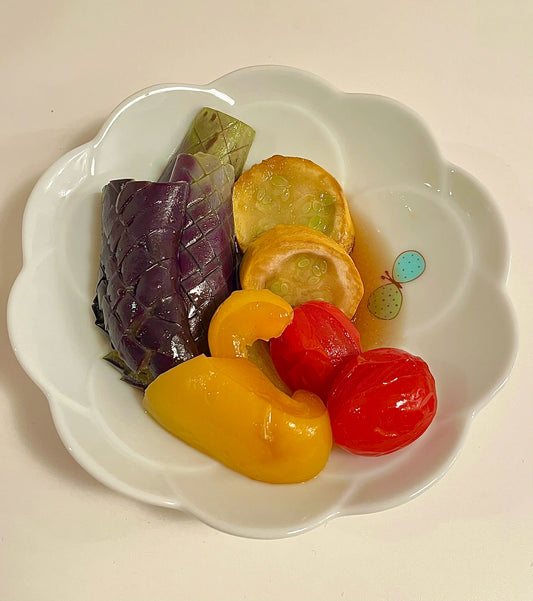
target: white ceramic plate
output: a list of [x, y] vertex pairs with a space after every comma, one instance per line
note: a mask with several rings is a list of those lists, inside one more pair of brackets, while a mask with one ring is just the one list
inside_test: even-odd
[[[385, 97], [342, 93], [311, 74], [287, 68], [257, 67], [236, 71], [206, 86], [171, 85], [151, 87], [130, 97], [113, 112], [95, 139], [65, 155], [40, 178], [28, 202], [23, 225], [24, 266], [11, 292], [8, 310], [9, 334], [20, 363], [47, 396], [58, 432], [69, 451], [90, 474], [110, 487], [145, 502], [186, 511], [218, 529], [243, 536], [273, 538], [302, 532], [336, 516], [379, 511], [410, 500], [442, 476], [456, 457], [474, 415], [506, 381], [516, 354], [516, 326], [505, 288], [509, 257], [506, 235], [498, 211], [484, 189], [466, 173], [444, 161], [421, 118], [405, 107]], [[258, 132], [248, 161], [250, 165], [276, 153], [310, 158], [333, 173], [342, 184], [354, 211], [386, 259], [380, 270], [391, 270], [396, 257], [404, 250], [415, 250], [424, 256], [427, 266], [422, 276], [402, 286], [401, 327], [386, 329], [385, 344], [398, 345], [426, 359], [438, 383], [439, 408], [431, 427], [418, 441], [400, 452], [379, 458], [357, 457], [335, 448], [324, 471], [312, 481], [297, 485], [270, 485], [252, 481], [226, 468], [172, 437], [141, 410], [141, 393], [120, 381], [117, 371], [101, 359], [107, 349], [106, 340], [93, 323], [91, 304], [95, 289], [99, 249], [99, 191], [112, 178], [156, 179], [196, 112], [204, 105], [225, 111], [251, 124]]]

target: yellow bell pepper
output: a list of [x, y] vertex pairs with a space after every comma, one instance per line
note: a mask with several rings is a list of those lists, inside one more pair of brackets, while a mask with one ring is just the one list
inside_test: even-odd
[[267, 341], [271, 338], [278, 337], [292, 320], [293, 310], [290, 304], [279, 296], [268, 290], [238, 290], [233, 292], [218, 308], [211, 320], [208, 333], [208, 344], [212, 356], [223, 357], [248, 357], [248, 349], [257, 340]]
[[208, 341], [211, 355], [219, 357], [242, 357], [247, 358], [260, 368], [279, 389], [290, 395], [291, 391], [281, 378], [273, 364], [270, 354], [268, 340], [280, 336], [287, 325], [293, 320], [293, 309], [289, 303], [277, 295], [266, 289], [260, 290], [238, 290], [233, 292], [218, 308], [211, 320], [208, 333]]
[[144, 408], [163, 427], [193, 447], [216, 459], [228, 467], [253, 479], [270, 483], [295, 483], [305, 481], [317, 475], [327, 463], [332, 444], [331, 426], [326, 407], [318, 396], [308, 391], [296, 391], [292, 398], [277, 388], [258, 367], [245, 358], [223, 358], [200, 355], [160, 375], [145, 391]]

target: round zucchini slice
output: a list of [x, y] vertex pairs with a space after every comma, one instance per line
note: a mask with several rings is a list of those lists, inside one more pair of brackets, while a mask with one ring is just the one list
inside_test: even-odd
[[307, 159], [274, 155], [247, 170], [235, 183], [233, 194], [233, 206], [236, 238], [242, 251], [246, 250], [251, 241], [278, 224], [287, 224], [307, 226], [328, 236], [343, 247], [346, 252], [350, 252], [354, 242], [354, 227], [345, 196], [340, 185], [333, 176], [321, 167]]
[[342, 247], [325, 234], [319, 232], [308, 226], [288, 225], [283, 224], [275, 226], [251, 242], [243, 256], [239, 273], [242, 289], [259, 289], [266, 288], [279, 295], [294, 307], [311, 300], [322, 300], [335, 305], [345, 313], [349, 318], [353, 317], [364, 292], [363, 284], [359, 273], [352, 259]]

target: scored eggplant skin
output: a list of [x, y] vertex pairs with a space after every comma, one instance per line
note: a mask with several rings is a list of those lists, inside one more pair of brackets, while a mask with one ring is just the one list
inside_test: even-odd
[[159, 181], [170, 181], [171, 174], [177, 156], [181, 154], [195, 154], [201, 152], [217, 156], [223, 164], [229, 163], [233, 167], [235, 181], [241, 175], [252, 144], [255, 136], [255, 130], [245, 123], [227, 114], [208, 107], [203, 107], [196, 115], [182, 141], [170, 159]]
[[102, 243], [98, 284], [94, 308], [97, 323], [107, 332], [112, 346], [118, 355], [113, 362], [118, 366], [123, 361], [125, 379], [137, 385], [146, 386], [155, 377], [174, 366], [197, 355], [198, 350], [190, 331], [186, 305], [180, 291], [181, 273], [178, 258], [180, 240], [186, 221], [186, 208], [190, 187], [187, 182], [159, 183], [123, 179], [112, 181], [104, 187], [102, 195]]
[[189, 184], [190, 190], [186, 208], [185, 224], [181, 237], [179, 249], [179, 266], [181, 274], [180, 289], [187, 308], [190, 331], [200, 353], [208, 354], [207, 330], [212, 316], [219, 305], [229, 296], [236, 286], [236, 249], [232, 201], [232, 194], [234, 179], [234, 168], [229, 164], [224, 164], [215, 156], [203, 153], [177, 155], [169, 181], [184, 181]]
[[158, 182], [138, 181], [130, 179], [112, 180], [102, 191], [102, 248], [97, 293], [93, 303], [96, 322], [109, 336], [112, 349], [104, 358], [121, 370], [125, 381], [144, 388], [160, 374], [174, 366], [201, 353], [208, 353], [207, 333], [210, 320], [216, 309], [237, 287], [239, 251], [235, 238], [232, 199], [233, 184], [243, 170], [255, 133], [250, 126], [227, 114], [205, 107], [197, 114], [180, 145], [171, 158]]

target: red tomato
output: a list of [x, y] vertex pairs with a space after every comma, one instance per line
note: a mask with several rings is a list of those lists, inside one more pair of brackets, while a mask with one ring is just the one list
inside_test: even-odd
[[292, 390], [303, 389], [311, 391], [318, 395], [326, 402], [330, 386], [337, 371], [350, 359], [358, 355], [361, 351], [359, 333], [355, 326], [339, 308], [324, 301], [310, 301], [295, 307], [292, 321], [285, 329], [280, 337], [270, 340], [270, 349], [273, 362], [280, 376]]
[[398, 349], [382, 348], [367, 351], [353, 359], [337, 374], [330, 391], [327, 403], [330, 416], [334, 441], [340, 446], [355, 454], [364, 455], [381, 455], [393, 452], [413, 442], [428, 428], [436, 412], [437, 402], [435, 382], [427, 364], [420, 358]]

